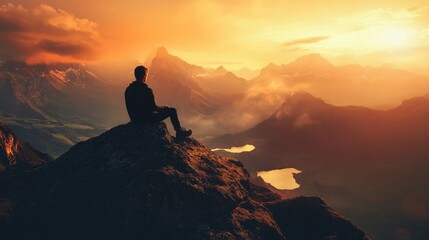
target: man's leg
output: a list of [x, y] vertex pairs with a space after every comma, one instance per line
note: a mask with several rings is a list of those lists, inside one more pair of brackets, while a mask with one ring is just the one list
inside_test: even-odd
[[162, 107], [158, 109], [157, 113], [154, 114], [155, 121], [160, 122], [164, 120], [169, 117], [170, 117], [171, 122], [176, 132], [181, 130], [181, 126], [178, 118], [176, 109], [174, 108], [166, 107]]
[[152, 117], [152, 121], [156, 122], [160, 122], [164, 120], [169, 117], [176, 132], [176, 139], [182, 140], [192, 134], [192, 130], [187, 130], [181, 127], [180, 123], [178, 119], [177, 112], [175, 108], [165, 107], [160, 107], [157, 112], [153, 113]]

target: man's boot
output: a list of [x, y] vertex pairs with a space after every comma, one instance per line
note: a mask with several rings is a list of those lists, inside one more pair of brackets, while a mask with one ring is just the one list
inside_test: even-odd
[[192, 135], [192, 130], [187, 130], [184, 128], [179, 129], [181, 130], [176, 131], [176, 138], [179, 139], [183, 139]]

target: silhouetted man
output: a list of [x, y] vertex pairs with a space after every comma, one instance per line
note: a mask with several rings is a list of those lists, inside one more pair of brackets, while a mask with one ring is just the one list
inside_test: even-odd
[[191, 135], [192, 131], [181, 127], [177, 114], [176, 109], [165, 106], [161, 107], [157, 106], [154, 99], [154, 95], [152, 89], [145, 83], [147, 78], [148, 69], [143, 66], [137, 66], [134, 71], [136, 81], [132, 82], [126, 89], [125, 94], [126, 106], [131, 122], [139, 124], [152, 123], [158, 123], [169, 117], [176, 132], [176, 138], [183, 138]]

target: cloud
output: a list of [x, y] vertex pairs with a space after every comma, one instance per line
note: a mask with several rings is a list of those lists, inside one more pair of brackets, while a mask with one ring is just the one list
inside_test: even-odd
[[285, 42], [281, 45], [284, 46], [289, 47], [298, 45], [309, 44], [316, 43], [330, 38], [327, 36], [315, 36], [317, 37], [313, 37], [297, 39]]
[[76, 44], [67, 42], [54, 41], [48, 40], [43, 40], [39, 42], [38, 46], [40, 50], [60, 55], [84, 56], [89, 52], [92, 50], [90, 45], [84, 44], [85, 43], [80, 44]]
[[415, 10], [405, 9], [399, 9], [381, 8], [373, 9], [360, 12], [350, 15], [352, 16], [347, 18], [353, 22], [357, 22], [366, 26], [372, 26], [381, 24], [407, 22], [411, 20], [419, 18], [421, 15], [420, 10], [414, 9]]
[[19, 59], [23, 59], [33, 63], [41, 62], [76, 61], [88, 60], [93, 59], [97, 56], [101, 42], [101, 38], [98, 32], [98, 24], [87, 19], [78, 18], [72, 14], [60, 9], [57, 9], [45, 4], [41, 4], [32, 9], [28, 9], [22, 6], [9, 3], [4, 5], [0, 6], [0, 52], [9, 54]]

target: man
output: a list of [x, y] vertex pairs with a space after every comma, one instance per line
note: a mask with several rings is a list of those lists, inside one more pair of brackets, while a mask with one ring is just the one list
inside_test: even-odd
[[169, 117], [176, 132], [176, 138], [184, 138], [191, 135], [192, 131], [181, 127], [177, 114], [176, 109], [165, 106], [161, 107], [157, 106], [154, 99], [154, 95], [152, 89], [145, 83], [147, 79], [148, 69], [143, 66], [137, 66], [134, 71], [136, 81], [132, 82], [127, 88], [125, 92], [125, 96], [126, 106], [131, 122], [138, 124], [153, 123], [158, 123]]

